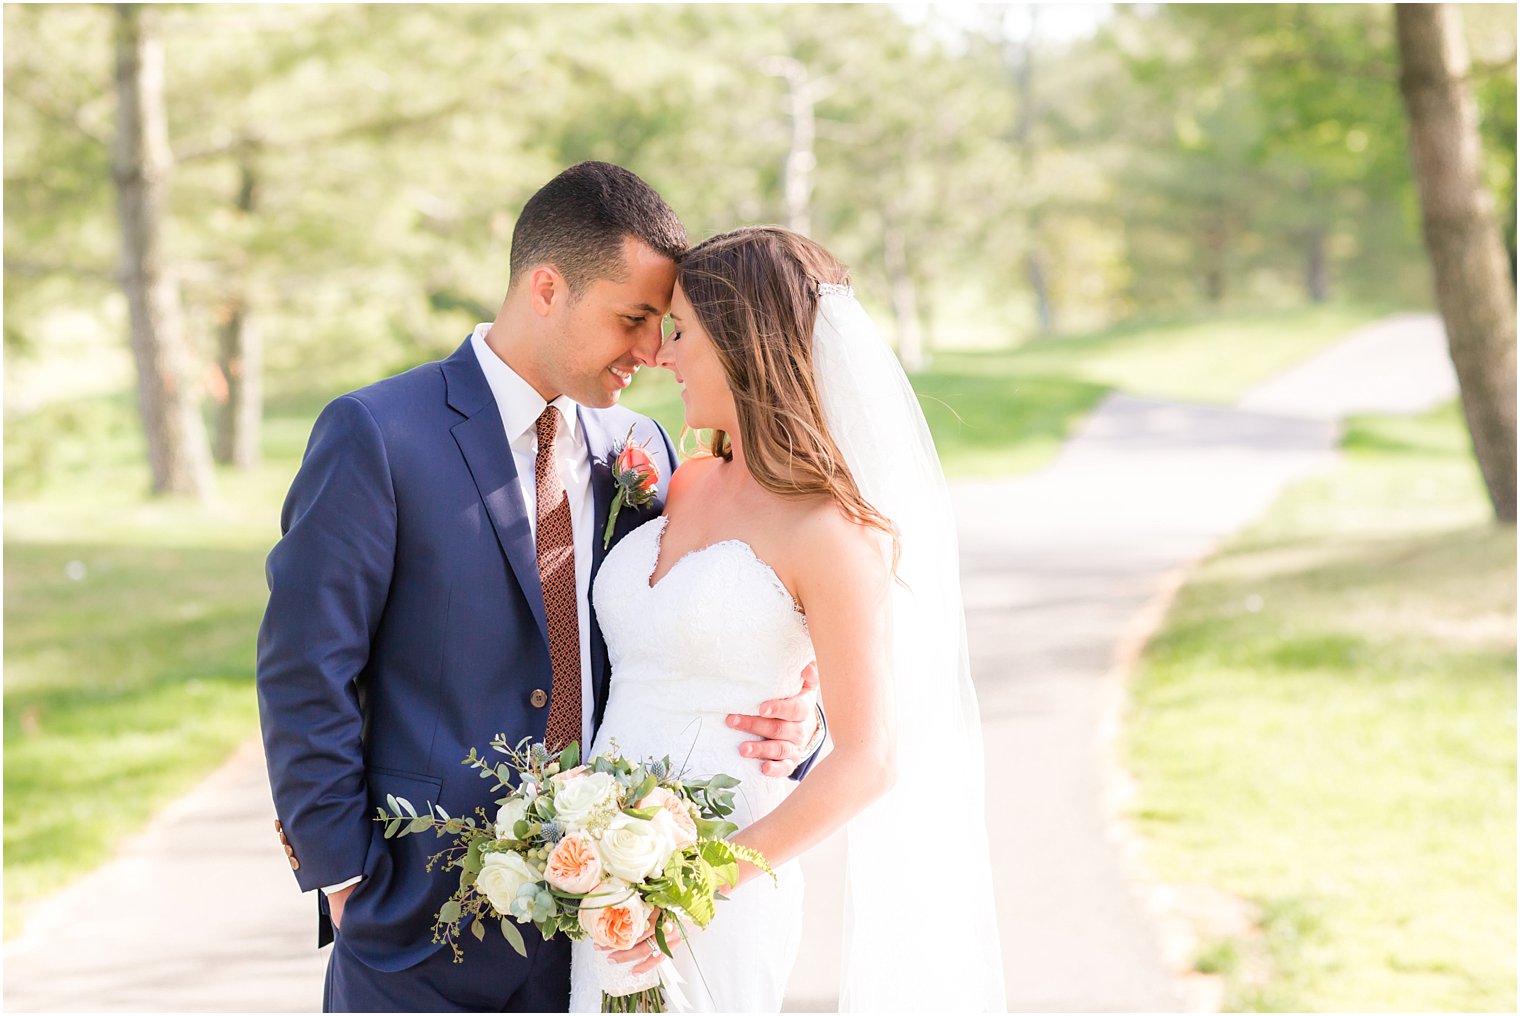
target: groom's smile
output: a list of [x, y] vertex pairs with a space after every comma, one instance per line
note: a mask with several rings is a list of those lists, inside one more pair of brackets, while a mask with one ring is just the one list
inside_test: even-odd
[[547, 351], [558, 363], [554, 372], [560, 377], [559, 390], [581, 404], [595, 409], [615, 405], [622, 391], [629, 386], [640, 367], [655, 363], [661, 341], [661, 322], [669, 305], [675, 277], [675, 262], [629, 236], [624, 243], [624, 267], [620, 277], [595, 280], [558, 310], [553, 339]]

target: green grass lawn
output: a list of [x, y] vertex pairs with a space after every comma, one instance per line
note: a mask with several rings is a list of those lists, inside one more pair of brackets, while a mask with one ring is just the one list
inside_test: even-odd
[[[252, 686], [254, 642], [265, 599], [262, 559], [278, 536], [278, 509], [324, 396], [293, 388], [282, 398], [273, 378], [265, 432], [266, 465], [250, 474], [221, 472], [219, 502], [208, 507], [147, 499], [142, 442], [130, 394], [71, 399], [5, 423], [5, 932], [16, 934], [22, 906], [104, 858], [120, 837], [141, 827], [151, 812], [188, 788], [258, 728]], [[1191, 378], [1189, 390], [1229, 398], [1216, 365], [1222, 358], [1259, 380], [1276, 367], [1305, 354], [1371, 314], [1368, 309], [1314, 308], [1300, 311], [1174, 322], [1029, 344], [1012, 353], [939, 354], [932, 370], [914, 379], [947, 470], [953, 476], [1037, 469], [1112, 385], [1141, 384], [1142, 371], [1114, 366], [1164, 360], [1154, 377]], [[676, 386], [663, 371], [644, 371], [624, 399], [678, 433], [682, 417]]]
[[1455, 406], [1416, 418], [1360, 417], [1347, 431], [1344, 462], [1334, 473], [1295, 486], [1258, 522], [1205, 563], [1186, 585], [1135, 678], [1124, 751], [1142, 790], [1135, 814], [1153, 866], [1165, 881], [1216, 886], [1260, 906], [1261, 936], [1248, 940], [1205, 943], [1199, 967], [1227, 975], [1229, 1009], [1278, 1011], [1509, 1010], [1515, 1009], [1515, 531], [1494, 527]]
[[1394, 309], [1369, 305], [1334, 303], [1214, 317], [1193, 316], [1163, 320], [1139, 320], [1089, 334], [1031, 342], [1006, 355], [1026, 374], [1048, 373], [1116, 388], [1135, 395], [1208, 403], [1232, 403], [1256, 384], [1296, 364], [1353, 329]]

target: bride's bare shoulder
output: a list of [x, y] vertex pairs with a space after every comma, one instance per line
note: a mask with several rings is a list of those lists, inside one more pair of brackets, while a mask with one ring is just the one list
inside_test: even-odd
[[672, 474], [668, 488], [667, 501], [673, 501], [700, 487], [723, 460], [711, 454], [700, 454], [687, 459], [678, 466]]
[[874, 581], [888, 572], [892, 538], [879, 530], [860, 524], [845, 513], [832, 498], [820, 498], [797, 515], [791, 536], [792, 556], [797, 563], [796, 570], [802, 584], [835, 584], [841, 581]]

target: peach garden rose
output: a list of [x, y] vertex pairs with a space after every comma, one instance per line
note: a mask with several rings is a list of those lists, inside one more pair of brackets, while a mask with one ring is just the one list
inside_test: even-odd
[[590, 841], [576, 834], [571, 834], [563, 837], [552, 849], [547, 860], [544, 876], [551, 885], [566, 892], [577, 893], [589, 893], [597, 886], [603, 876], [603, 866], [595, 848]]
[[647, 929], [653, 910], [627, 883], [614, 877], [597, 884], [592, 894], [581, 902], [578, 915], [581, 927], [596, 944], [613, 951], [626, 950], [641, 940]]

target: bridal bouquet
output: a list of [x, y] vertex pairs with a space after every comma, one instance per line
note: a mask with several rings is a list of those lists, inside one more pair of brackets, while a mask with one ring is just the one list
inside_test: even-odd
[[[434, 941], [447, 943], [461, 963], [461, 931], [483, 940], [490, 921], [520, 954], [527, 955], [519, 925], [532, 923], [547, 940], [562, 931], [573, 940], [588, 939], [609, 950], [629, 949], [652, 929], [660, 950], [669, 957], [668, 926], [686, 919], [702, 927], [712, 920], [720, 886], [735, 883], [740, 859], [772, 872], [760, 853], [726, 840], [739, 828], [729, 821], [737, 779], [722, 774], [689, 780], [673, 771], [668, 757], [639, 764], [609, 752], [581, 765], [575, 742], [555, 756], [528, 738], [513, 746], [500, 734], [490, 745], [505, 761], [471, 752], [464, 762], [494, 783], [493, 791], [507, 790], [493, 819], [481, 808], [476, 817], [452, 816], [430, 802], [421, 816], [410, 801], [390, 795], [378, 815], [387, 838], [431, 831], [454, 842], [430, 858], [428, 871], [438, 864], [459, 873], [459, 886], [436, 914]], [[638, 978], [597, 951], [604, 1012], [664, 1012], [666, 1000], [658, 969]]]

